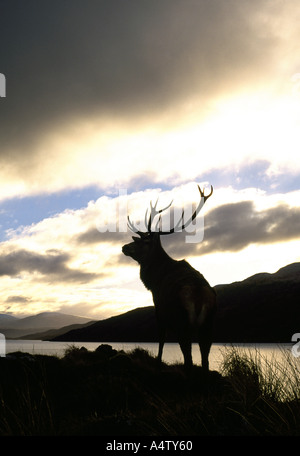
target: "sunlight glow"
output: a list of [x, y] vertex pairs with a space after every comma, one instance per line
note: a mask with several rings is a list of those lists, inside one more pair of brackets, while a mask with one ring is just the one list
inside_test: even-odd
[[74, 121], [72, 125], [63, 125], [60, 129], [46, 135], [37, 146], [43, 153], [40, 159], [39, 174], [35, 176], [34, 185], [26, 187], [7, 173], [3, 179], [3, 196], [7, 189], [23, 194], [35, 192], [35, 187], [45, 191], [57, 191], [62, 189], [95, 184], [102, 188], [124, 187], [129, 181], [137, 176], [151, 176], [152, 180], [174, 184], [193, 180], [199, 175], [213, 169], [237, 169], [241, 164], [250, 163], [256, 160], [267, 160], [272, 163], [267, 172], [270, 176], [283, 171], [294, 171], [300, 169], [298, 154], [300, 143], [299, 131], [300, 123], [300, 110], [299, 95], [294, 93], [289, 86], [289, 92], [279, 94], [273, 93], [248, 93], [216, 100], [211, 105], [205, 117], [200, 109], [192, 113], [184, 122], [174, 121], [174, 127], [158, 117], [150, 119], [145, 123], [141, 120], [136, 124], [133, 120], [123, 121], [95, 118]]

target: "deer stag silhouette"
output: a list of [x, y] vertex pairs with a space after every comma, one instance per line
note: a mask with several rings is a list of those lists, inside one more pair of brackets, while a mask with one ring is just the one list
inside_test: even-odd
[[[199, 204], [188, 221], [184, 224], [184, 209], [176, 226], [167, 231], [157, 230], [161, 218], [160, 214], [171, 206], [172, 202], [163, 209], [156, 210], [157, 200], [154, 206], [150, 205], [150, 216], [147, 223], [147, 211], [145, 217], [147, 232], [138, 231], [128, 217], [128, 227], [140, 237], [132, 236], [133, 242], [122, 246], [123, 253], [138, 262], [140, 266], [140, 277], [146, 288], [152, 292], [158, 329], [159, 343], [158, 360], [161, 365], [163, 349], [167, 330], [172, 331], [180, 345], [184, 358], [185, 367], [189, 370], [193, 365], [191, 348], [194, 337], [198, 342], [200, 347], [203, 369], [208, 372], [209, 366], [208, 358], [212, 342], [212, 333], [214, 316], [216, 308], [216, 295], [214, 290], [203, 276], [188, 263], [184, 260], [174, 260], [166, 252], [161, 245], [160, 236], [180, 231], [188, 226], [195, 218], [206, 201], [213, 194], [213, 186], [207, 196], [197, 185], [201, 196]], [[159, 220], [156, 224], [155, 230], [151, 229], [154, 218], [159, 214]]]

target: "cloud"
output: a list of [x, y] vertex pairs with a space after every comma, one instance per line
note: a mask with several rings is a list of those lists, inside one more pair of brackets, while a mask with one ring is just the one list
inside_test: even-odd
[[29, 298], [25, 296], [9, 296], [5, 301], [5, 303], [18, 303], [25, 304], [31, 301], [31, 298]]
[[286, 205], [282, 204], [276, 207], [260, 211], [255, 210], [253, 201], [248, 201], [239, 203], [226, 205], [211, 212], [208, 217], [208, 226], [206, 232], [207, 239], [200, 248], [201, 253], [206, 253], [214, 251], [238, 251], [253, 243], [259, 244], [263, 244], [287, 241], [294, 239], [299, 239], [300, 234], [300, 208], [292, 208]]
[[[215, 91], [217, 87], [234, 86], [237, 74], [247, 79], [250, 71], [260, 74], [273, 62], [274, 45], [279, 45], [278, 33], [272, 26], [273, 15], [277, 17], [266, 2], [257, 1], [245, 2], [238, 8], [235, 1], [229, 0], [225, 3], [214, 0], [209, 2], [189, 0], [183, 4], [178, 0], [166, 0], [161, 4], [141, 2], [137, 0], [125, 3], [121, 0], [109, 4], [106, 0], [90, 1], [88, 7], [75, 0], [64, 6], [56, 0], [29, 8], [21, 5], [16, 9], [13, 4], [2, 5], [2, 20], [9, 24], [13, 22], [16, 27], [12, 31], [8, 26], [1, 32], [7, 39], [2, 64], [10, 82], [9, 97], [13, 103], [7, 107], [10, 114], [21, 116], [25, 125], [18, 125], [19, 130], [26, 132], [26, 125], [36, 126], [55, 121], [55, 116], [80, 115], [96, 111], [112, 113], [120, 112], [149, 113], [149, 109], [156, 110], [176, 99], [193, 95], [196, 87], [201, 93]], [[268, 22], [263, 19], [263, 12], [270, 15]], [[19, 107], [18, 113], [12, 113], [12, 107]], [[262, 11], [261, 15], [257, 14], [258, 3]], [[22, 73], [16, 73], [22, 67]]]
[[257, 159], [244, 162], [235, 167], [231, 166], [219, 168], [212, 168], [209, 172], [205, 172], [194, 180], [198, 181], [203, 180], [213, 183], [216, 187], [233, 187], [240, 190], [250, 188], [254, 186], [265, 191], [269, 194], [274, 194], [282, 192], [289, 192], [299, 189], [300, 173], [297, 168], [288, 170], [280, 169], [276, 174], [269, 172], [272, 168], [272, 162], [268, 160]]
[[79, 283], [92, 281], [96, 278], [99, 278], [99, 274], [88, 273], [83, 271], [69, 268], [66, 263], [71, 259], [69, 254], [54, 251], [42, 254], [21, 249], [0, 255], [0, 276], [6, 276], [15, 277], [25, 272], [32, 274], [36, 272], [43, 276], [43, 280], [49, 282], [75, 282]]
[[[244, 91], [249, 92], [256, 88], [276, 85], [282, 77], [281, 62], [284, 60], [287, 73], [295, 65], [293, 43], [298, 41], [298, 27], [299, 7], [295, 1], [277, 2], [275, 7], [268, 1], [221, 1], [169, 0], [158, 2], [90, 0], [88, 6], [77, 0], [62, 3], [58, 0], [44, 1], [40, 4], [29, 0], [26, 4], [10, 2], [1, 5], [0, 42], [6, 43], [1, 60], [1, 70], [7, 78], [7, 98], [1, 101], [0, 124], [1, 149], [0, 158], [3, 195], [41, 192], [86, 185], [95, 182], [106, 186], [111, 182], [129, 182], [149, 170], [159, 179], [181, 173], [180, 163], [174, 168], [177, 157], [168, 152], [164, 164], [158, 166], [163, 153], [155, 147], [158, 142], [165, 143], [159, 134], [156, 141], [151, 141], [153, 132], [158, 126], [163, 130], [175, 128], [193, 118], [200, 120], [211, 112], [217, 98]], [[141, 142], [139, 136], [141, 130], [150, 136], [151, 151], [146, 146], [148, 138]], [[134, 136], [126, 145], [128, 133]], [[169, 161], [173, 165], [169, 171], [166, 165]]]
[[268, 208], [264, 210], [257, 210], [252, 201], [242, 201], [240, 202], [231, 204], [225, 204], [210, 211], [205, 217], [205, 227], [204, 238], [202, 242], [198, 244], [185, 244], [184, 239], [185, 233], [178, 233], [176, 238], [166, 240], [165, 244], [167, 250], [177, 256], [195, 256], [218, 252], [237, 252], [252, 244], [264, 245], [295, 240], [300, 238], [300, 207], [291, 207], [286, 204], [280, 204], [275, 207]]
[[128, 232], [122, 232], [116, 231], [112, 232], [108, 231], [102, 233], [98, 231], [97, 227], [90, 227], [84, 232], [79, 234], [74, 240], [75, 243], [86, 245], [102, 243], [115, 243], [128, 240]]

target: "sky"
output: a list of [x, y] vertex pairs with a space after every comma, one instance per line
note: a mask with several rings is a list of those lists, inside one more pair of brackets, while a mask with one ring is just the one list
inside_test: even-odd
[[131, 241], [132, 234], [126, 224], [128, 214], [134, 223], [144, 220], [147, 207], [159, 197], [158, 207], [163, 207], [173, 200], [172, 208], [163, 214], [170, 219], [170, 211], [190, 208], [199, 202], [198, 183], [208, 194], [212, 184], [214, 192], [202, 208], [198, 217], [201, 236], [188, 241], [185, 232], [162, 237], [163, 248], [175, 259], [186, 259], [205, 276], [212, 286], [239, 281], [259, 272], [274, 272], [288, 264], [300, 261], [300, 5], [298, 0], [59, 0], [0, 0], [0, 73], [5, 77], [5, 98], [2, 85], [0, 104], [0, 312], [21, 317], [45, 311], [56, 311], [100, 319], [152, 304], [152, 297], [140, 281], [138, 264], [122, 254], [121, 246]]

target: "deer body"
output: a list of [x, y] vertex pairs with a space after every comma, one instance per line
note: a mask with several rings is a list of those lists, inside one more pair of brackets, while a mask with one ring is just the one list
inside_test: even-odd
[[196, 339], [199, 344], [202, 357], [202, 367], [208, 371], [208, 358], [212, 340], [213, 319], [216, 307], [216, 294], [204, 277], [187, 262], [183, 260], [178, 261], [173, 259], [166, 253], [161, 244], [160, 237], [162, 233], [149, 231], [145, 233], [138, 232], [141, 238], [133, 237], [133, 242], [122, 247], [123, 254], [131, 257], [140, 264], [140, 277], [146, 288], [152, 292], [153, 300], [155, 307], [158, 328], [159, 344], [158, 359], [161, 363], [163, 348], [167, 331], [171, 331], [178, 341], [184, 357], [185, 366], [189, 369], [192, 365], [191, 343]]

